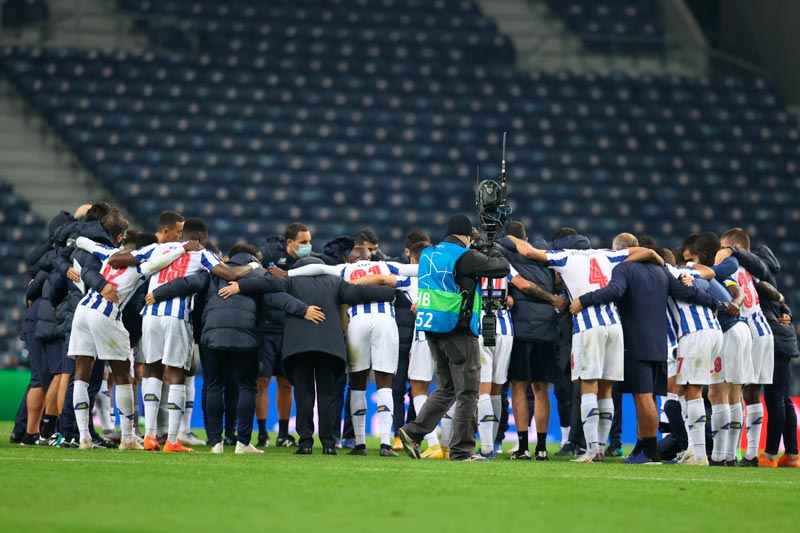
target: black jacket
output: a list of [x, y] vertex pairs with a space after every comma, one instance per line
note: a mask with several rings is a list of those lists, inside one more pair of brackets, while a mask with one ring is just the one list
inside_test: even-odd
[[[792, 325], [783, 325], [777, 320], [784, 314], [791, 314], [789, 307], [777, 301], [761, 297], [760, 304], [763, 312], [773, 332], [775, 353], [783, 356], [792, 358], [800, 356], [797, 339], [796, 332]], [[769, 247], [762, 245], [754, 248], [752, 252], [736, 247], [731, 248], [733, 254], [739, 261], [740, 265], [754, 276], [778, 288], [775, 276], [782, 269], [779, 262]]]
[[145, 305], [145, 298], [147, 294], [148, 284], [144, 282], [134, 293], [129, 299], [123, 310], [121, 319], [124, 327], [128, 331], [130, 339], [130, 344], [132, 347], [137, 345], [142, 335], [142, 320], [141, 311]]
[[[292, 357], [307, 352], [320, 352], [329, 354], [345, 362], [347, 353], [339, 310], [339, 306], [345, 304], [356, 304], [377, 301], [391, 301], [394, 295], [392, 287], [364, 285], [351, 285], [338, 276], [329, 276], [278, 278], [271, 276], [260, 276], [239, 280], [240, 291], [244, 294], [259, 294], [267, 292], [286, 292], [309, 305], [320, 306], [327, 317], [322, 324], [315, 324], [297, 316], [287, 316], [282, 349], [285, 364], [289, 364]], [[306, 258], [297, 262], [297, 266], [323, 262], [316, 258]]]

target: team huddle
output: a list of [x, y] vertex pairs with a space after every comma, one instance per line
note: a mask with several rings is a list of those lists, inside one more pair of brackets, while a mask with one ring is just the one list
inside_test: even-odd
[[[31, 385], [22, 406], [28, 410], [24, 428], [11, 436], [19, 442], [86, 449], [113, 446], [115, 407], [119, 417], [119, 449], [192, 453], [188, 446], [206, 444], [218, 455], [230, 444], [237, 454], [260, 454], [270, 443], [266, 425], [269, 381], [277, 377], [278, 446], [297, 447], [296, 454], [312, 454], [315, 399], [323, 454], [335, 455], [337, 448], [351, 448], [350, 455], [367, 455], [367, 380], [376, 382], [381, 456], [394, 457], [403, 447], [401, 427], [423, 410], [441, 364], [428, 343], [438, 319], [436, 255], [445, 250], [420, 229], [408, 232], [404, 253], [390, 261], [378, 246], [378, 236], [368, 230], [327, 243], [324, 255], [312, 252], [310, 229], [297, 222], [259, 247], [238, 243], [224, 257], [209, 243], [206, 223], [167, 210], [161, 214], [154, 234], [130, 231], [121, 212], [107, 204], [95, 204], [55, 218], [50, 225], [50, 240], [33, 251], [24, 336], [31, 354]], [[528, 242], [523, 224], [509, 221], [496, 241], [486, 244], [475, 229], [466, 243], [502, 258], [503, 266], [477, 277], [475, 301], [453, 309], [480, 322], [488, 311], [495, 316], [494, 335], [479, 335], [480, 382], [464, 385], [477, 400], [471, 416], [481, 445], [471, 455], [451, 454], [454, 418], [465, 416], [452, 403], [439, 427], [423, 436], [427, 447], [419, 457], [488, 460], [499, 457], [509, 389], [519, 442], [509, 455], [512, 460], [549, 460], [546, 440], [550, 414], [549, 385], [555, 384], [563, 451], [575, 461], [596, 463], [623, 453], [612, 435], [621, 392], [634, 394], [638, 425], [638, 444], [624, 462], [657, 465], [664, 459], [684, 465], [799, 467], [794, 410], [788, 407], [788, 360], [798, 352], [790, 312], [775, 284], [776, 260], [767, 247], [751, 251], [748, 234], [737, 227], [722, 234], [692, 235], [676, 250], [660, 247], [651, 239], [620, 233], [608, 249], [592, 249], [588, 239], [567, 227], [547, 241]], [[191, 430], [197, 358], [205, 375], [202, 398], [207, 441], [200, 440]], [[763, 415], [762, 386], [770, 416], [765, 454], [758, 455]], [[294, 388], [299, 440], [288, 433]], [[532, 416], [538, 429], [535, 453], [528, 450], [528, 431]], [[92, 426], [93, 407], [102, 421], [104, 440]], [[656, 398], [662, 396], [662, 441], [657, 441], [659, 420]], [[139, 396], [144, 408], [144, 435], [138, 434]], [[742, 431], [748, 448], [737, 463]], [[259, 435], [251, 440], [255, 418]], [[782, 438], [785, 454], [777, 457]]]

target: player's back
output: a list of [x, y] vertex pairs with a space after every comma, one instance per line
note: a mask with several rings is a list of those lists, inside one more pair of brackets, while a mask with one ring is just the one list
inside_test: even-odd
[[119, 303], [113, 303], [107, 300], [100, 294], [93, 289], [89, 290], [78, 304], [97, 310], [103, 314], [116, 320], [120, 318], [122, 311], [138, 287], [145, 281], [146, 277], [141, 272], [139, 266], [116, 268], [108, 264], [108, 258], [120, 249], [114, 248], [97, 243], [92, 243], [90, 252], [101, 260], [101, 275], [115, 290]]
[[[397, 275], [399, 271], [395, 265], [382, 261], [376, 261], [363, 260], [345, 265], [342, 270], [342, 276], [345, 281], [350, 282], [354, 281], [360, 278], [372, 275]], [[348, 313], [351, 318], [360, 315], [369, 315], [377, 313], [382, 314], [388, 314], [394, 318], [394, 307], [392, 302], [374, 302], [350, 306]]]
[[[208, 250], [202, 250], [184, 253], [169, 265], [150, 278], [148, 292], [151, 293], [161, 286], [174, 280], [192, 275], [204, 270], [211, 271], [215, 265], [221, 262], [217, 256]], [[142, 311], [142, 315], [161, 316], [168, 316], [188, 320], [190, 315], [192, 299], [192, 295], [178, 297], [151, 305], [146, 305]], [[151, 252], [156, 255], [166, 253], [174, 248], [175, 242], [159, 246]]]
[[[721, 328], [714, 311], [704, 306], [698, 305], [675, 299], [671, 295], [668, 299], [668, 316], [673, 328], [677, 333], [678, 338], [697, 331], [711, 329], [715, 329], [720, 330]], [[692, 268], [678, 267], [667, 265], [666, 267], [669, 274], [678, 279], [684, 274], [688, 275], [697, 279], [700, 278], [698, 271]]]

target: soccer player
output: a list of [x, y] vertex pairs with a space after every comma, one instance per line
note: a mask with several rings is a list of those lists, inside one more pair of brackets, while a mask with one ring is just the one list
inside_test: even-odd
[[[108, 259], [116, 250], [96, 243], [80, 236], [76, 241], [76, 245], [103, 260], [102, 273], [105, 279], [115, 287], [119, 302], [115, 303], [105, 301], [101, 295], [91, 289], [79, 304], [72, 326], [68, 355], [76, 361], [75, 379], [74, 406], [80, 437], [80, 449], [91, 449], [93, 445], [89, 431], [89, 414], [88, 381], [95, 358], [108, 362], [116, 387], [116, 401], [121, 420], [121, 449], [142, 450], [141, 446], [134, 440], [133, 423], [136, 414], [133, 410], [133, 389], [130, 375], [132, 355], [129, 336], [121, 321], [122, 312], [129, 298], [148, 277], [164, 268], [187, 252], [201, 249], [199, 243], [195, 242], [173, 247], [139, 266], [115, 268], [108, 264]], [[120, 214], [114, 226], [108, 228], [109, 233], [120, 243], [128, 223]], [[155, 235], [138, 234], [136, 239], [130, 243], [130, 248], [140, 248], [156, 242]]]
[[[741, 314], [746, 320], [752, 336], [752, 349], [751, 353], [753, 372], [752, 380], [743, 389], [743, 396], [746, 406], [746, 424], [747, 448], [744, 458], [740, 461], [739, 466], [758, 467], [758, 454], [764, 411], [760, 396], [762, 385], [772, 384], [774, 367], [774, 339], [772, 330], [762, 310], [752, 274], [741, 265], [732, 277], [732, 281], [738, 283], [744, 293], [744, 300], [741, 309]], [[736, 247], [750, 252], [750, 237], [742, 228], [732, 228], [724, 233], [720, 238], [722, 249]]]
[[[191, 366], [193, 355], [190, 317], [192, 306], [192, 297], [180, 297], [156, 304], [152, 292], [158, 287], [179, 277], [184, 277], [204, 269], [228, 281], [234, 281], [250, 272], [259, 265], [245, 265], [231, 268], [224, 265], [216, 255], [207, 250], [188, 252], [157, 275], [150, 278], [146, 306], [143, 310], [143, 332], [142, 345], [148, 365], [160, 362], [164, 365], [164, 378], [169, 385], [168, 400], [168, 433], [163, 452], [188, 452], [193, 450], [182, 445], [178, 439], [186, 399], [185, 376]], [[146, 431], [144, 449], [150, 451], [157, 451], [161, 448], [156, 438], [156, 417], [160, 400], [162, 380], [151, 378], [144, 389]], [[134, 266], [156, 254], [164, 253], [163, 245], [144, 249], [138, 253], [118, 252], [109, 258], [109, 264], [113, 267]], [[183, 238], [198, 241], [201, 245], [206, 242], [209, 230], [201, 219], [187, 219], [183, 228]], [[151, 409], [148, 413], [148, 401]]]
[[[576, 462], [600, 462], [604, 460], [603, 449], [608, 437], [614, 412], [612, 396], [612, 381], [623, 381], [623, 336], [616, 304], [612, 302], [603, 305], [591, 306], [574, 315], [573, 327], [572, 379], [581, 382], [581, 414], [587, 446], [585, 454], [572, 461]], [[543, 262], [560, 274], [572, 302], [594, 289], [605, 287], [614, 267], [625, 260], [644, 261], [652, 260], [654, 253], [650, 250], [632, 247], [615, 250], [539, 250], [511, 234], [509, 238], [516, 244], [517, 251], [530, 259]]]
[[[380, 456], [394, 457], [398, 455], [391, 447], [393, 415], [392, 410], [394, 405], [391, 387], [392, 378], [397, 368], [398, 354], [398, 333], [394, 317], [394, 305], [390, 302], [356, 304], [348, 309], [349, 320], [347, 327], [348, 365], [351, 393], [350, 408], [357, 446], [351, 451], [350, 455], [366, 455], [366, 385], [370, 367], [374, 373], [377, 387], [381, 445]], [[349, 264], [336, 266], [312, 265], [289, 271], [289, 277], [337, 272], [343, 279], [351, 283], [370, 275], [382, 276], [399, 275], [407, 277], [416, 275], [417, 266], [369, 260], [371, 255], [368, 249], [362, 246], [355, 246], [351, 252]]]

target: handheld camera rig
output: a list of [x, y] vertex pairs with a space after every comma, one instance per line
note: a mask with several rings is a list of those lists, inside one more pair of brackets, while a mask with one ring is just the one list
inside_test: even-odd
[[[507, 186], [507, 180], [505, 159], [506, 153], [506, 138], [507, 132], [503, 132], [501, 167], [498, 181], [486, 180], [480, 181], [479, 170], [477, 179], [476, 200], [477, 214], [481, 229], [487, 236], [487, 249], [493, 246], [495, 239], [504, 226], [513, 209], [506, 202]], [[488, 347], [495, 346], [496, 326], [496, 311], [505, 307], [506, 295], [501, 291], [494, 292], [492, 280], [487, 283], [487, 289], [482, 294], [482, 303], [484, 311], [484, 316], [482, 322], [482, 332], [484, 345]]]

